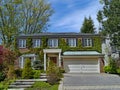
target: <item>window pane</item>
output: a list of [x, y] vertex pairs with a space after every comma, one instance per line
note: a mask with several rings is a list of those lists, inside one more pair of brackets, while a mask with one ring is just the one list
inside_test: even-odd
[[33, 39], [33, 47], [40, 47], [41, 42], [40, 39]]
[[92, 45], [92, 39], [90, 38], [85, 38], [84, 41], [84, 46], [89, 47], [93, 46]]
[[48, 42], [48, 46], [51, 47], [58, 47], [58, 39], [49, 39]]
[[26, 40], [24, 39], [20, 39], [19, 42], [19, 48], [26, 48]]
[[76, 38], [69, 38], [68, 41], [68, 45], [71, 47], [76, 47]]

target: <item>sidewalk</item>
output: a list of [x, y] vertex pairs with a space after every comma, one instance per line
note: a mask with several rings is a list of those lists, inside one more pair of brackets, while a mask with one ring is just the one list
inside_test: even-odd
[[64, 90], [63, 87], [63, 78], [62, 78], [59, 85], [58, 90]]

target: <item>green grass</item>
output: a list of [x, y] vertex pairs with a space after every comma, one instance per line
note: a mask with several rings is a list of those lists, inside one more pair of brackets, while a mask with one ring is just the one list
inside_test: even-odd
[[31, 88], [24, 89], [27, 90], [58, 90], [58, 88], [59, 84], [51, 85], [49, 83], [43, 82], [35, 82]]
[[51, 86], [50, 90], [58, 90], [58, 88], [59, 84], [58, 84]]

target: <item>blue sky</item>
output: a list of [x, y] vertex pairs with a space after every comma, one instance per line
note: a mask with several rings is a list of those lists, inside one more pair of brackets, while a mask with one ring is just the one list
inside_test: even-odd
[[99, 24], [98, 23], [97, 18], [96, 20], [97, 16], [96, 15], [98, 11], [99, 10], [103, 7], [102, 6], [99, 2], [99, 0], [49, 0], [50, 4], [51, 3], [53, 10], [54, 8], [54, 13], [51, 18], [50, 21], [50, 25], [52, 25], [48, 28], [48, 32], [80, 32], [80, 28], [82, 25], [84, 18], [84, 17], [88, 17], [91, 16], [94, 22], [95, 27], [98, 29]]

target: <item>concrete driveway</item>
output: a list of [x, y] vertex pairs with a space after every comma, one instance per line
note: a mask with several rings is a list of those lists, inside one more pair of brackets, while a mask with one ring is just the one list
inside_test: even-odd
[[120, 90], [120, 77], [118, 75], [106, 74], [74, 74], [66, 73], [65, 75], [64, 73], [63, 86], [63, 90]]

